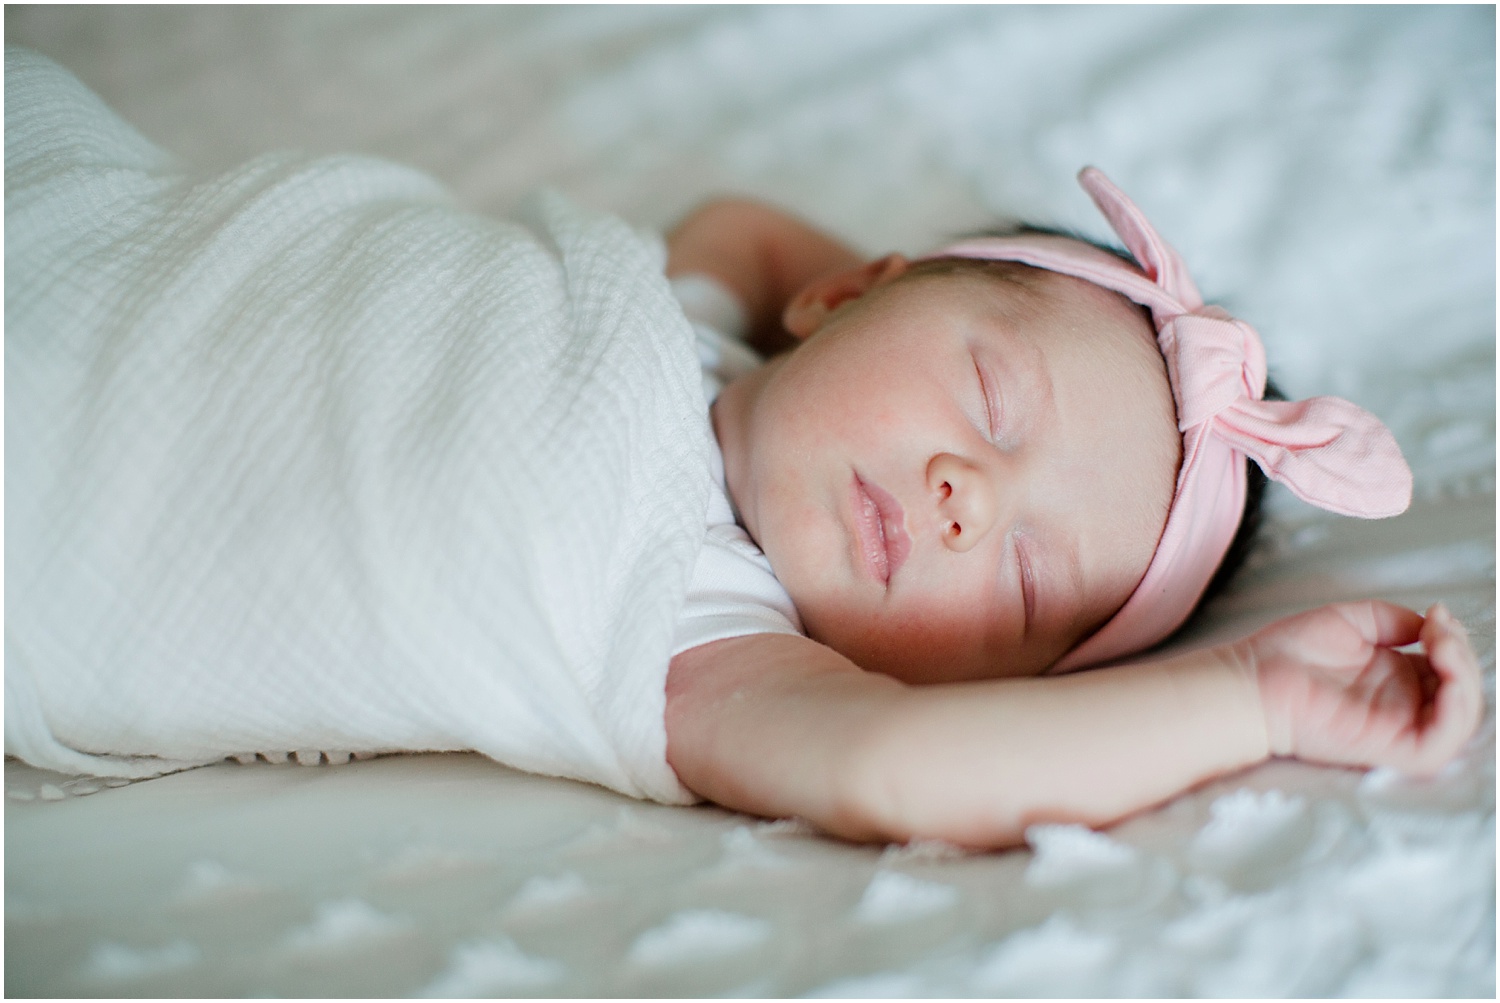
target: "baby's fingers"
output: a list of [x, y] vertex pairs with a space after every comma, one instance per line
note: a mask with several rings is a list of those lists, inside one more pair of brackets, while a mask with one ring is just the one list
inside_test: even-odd
[[1399, 647], [1418, 640], [1423, 624], [1422, 618], [1412, 610], [1402, 606], [1378, 600], [1335, 604], [1332, 608], [1351, 626], [1364, 641], [1380, 647]]
[[1424, 619], [1415, 611], [1383, 601], [1366, 601], [1331, 604], [1278, 621], [1264, 628], [1254, 636], [1253, 650], [1257, 660], [1283, 661], [1299, 667], [1299, 672], [1315, 666], [1335, 679], [1352, 680], [1365, 670], [1374, 649], [1400, 647], [1418, 641]]
[[1442, 605], [1434, 605], [1427, 613], [1421, 632], [1421, 639], [1426, 649], [1429, 663], [1437, 678], [1437, 689], [1421, 727], [1416, 754], [1407, 772], [1426, 774], [1436, 772], [1457, 753], [1477, 728], [1483, 707], [1479, 664], [1462, 627]]

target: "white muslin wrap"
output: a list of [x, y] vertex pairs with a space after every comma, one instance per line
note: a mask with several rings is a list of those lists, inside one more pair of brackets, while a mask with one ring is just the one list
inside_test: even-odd
[[710, 434], [690, 328], [667, 288], [660, 240], [546, 194], [510, 223], [461, 212], [428, 176], [370, 158], [269, 155], [214, 177], [195, 177], [126, 125], [63, 69], [26, 50], [6, 50], [6, 752], [48, 769], [142, 777], [239, 754], [270, 751], [476, 750], [519, 769], [592, 781], [637, 797], [690, 801], [665, 759], [664, 683], [676, 618], [704, 532]]

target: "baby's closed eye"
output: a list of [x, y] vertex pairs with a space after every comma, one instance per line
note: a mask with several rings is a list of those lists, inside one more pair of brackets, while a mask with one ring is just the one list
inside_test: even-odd
[[1025, 632], [1029, 633], [1034, 622], [1036, 603], [1036, 581], [1034, 568], [1028, 549], [1030, 542], [1021, 533], [1015, 533], [1014, 538], [1014, 546], [1019, 584], [1019, 588], [1023, 603]]
[[984, 409], [986, 429], [989, 437], [993, 440], [998, 438], [1003, 424], [1003, 399], [997, 383], [992, 375], [988, 374], [977, 354], [973, 359]]

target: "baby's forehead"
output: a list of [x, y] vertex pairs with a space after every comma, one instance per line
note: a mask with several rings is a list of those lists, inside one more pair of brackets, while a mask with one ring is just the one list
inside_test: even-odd
[[910, 274], [913, 280], [950, 278], [951, 294], [979, 301], [981, 309], [992, 309], [999, 319], [1074, 337], [1081, 342], [1094, 342], [1094, 347], [1115, 342], [1128, 347], [1129, 353], [1157, 365], [1162, 363], [1149, 310], [1119, 293], [1086, 280], [1017, 262], [961, 258], [938, 258], [917, 262]]

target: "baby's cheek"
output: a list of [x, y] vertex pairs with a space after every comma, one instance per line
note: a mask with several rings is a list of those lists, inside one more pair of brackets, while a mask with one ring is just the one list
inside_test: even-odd
[[985, 625], [970, 614], [952, 610], [931, 609], [923, 613], [908, 611], [897, 613], [884, 612], [866, 623], [849, 637], [842, 648], [836, 644], [829, 644], [864, 668], [917, 684], [992, 678], [1002, 674], [984, 643]]

